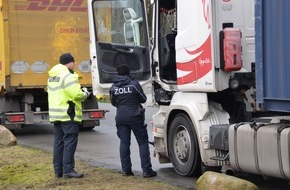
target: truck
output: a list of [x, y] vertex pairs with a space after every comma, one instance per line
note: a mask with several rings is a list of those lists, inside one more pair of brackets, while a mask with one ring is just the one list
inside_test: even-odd
[[182, 176], [199, 176], [203, 171], [211, 170], [223, 172], [227, 174], [246, 173], [289, 180], [290, 176], [290, 104], [289, 71], [290, 64], [287, 58], [290, 50], [289, 23], [290, 15], [287, 11], [290, 7], [288, 0], [265, 1], [260, 0], [153, 0], [149, 2], [144, 0], [133, 1], [127, 0], [88, 0], [89, 27], [90, 35], [90, 58], [92, 63], [93, 90], [95, 94], [108, 92], [116, 74], [115, 55], [122, 54], [127, 57], [131, 75], [136, 80], [140, 82], [145, 92], [149, 94], [147, 103], [155, 106], [159, 109], [152, 117], [152, 122], [154, 141], [154, 153], [161, 163], [172, 163], [174, 170]]
[[[11, 130], [16, 130], [34, 124], [48, 121], [48, 110], [47, 87], [48, 71], [55, 65], [59, 63], [59, 57], [62, 53], [69, 52], [74, 56], [76, 61], [75, 72], [79, 75], [79, 79], [81, 86], [90, 89], [92, 88], [89, 53], [89, 36], [87, 6], [87, 1], [81, 0], [57, 1], [59, 0], [0, 0], [0, 124]], [[88, 100], [83, 103], [83, 118], [82, 127], [85, 129], [91, 129], [96, 126], [100, 125], [100, 119], [104, 118], [105, 110], [99, 109], [96, 97], [91, 96]]]

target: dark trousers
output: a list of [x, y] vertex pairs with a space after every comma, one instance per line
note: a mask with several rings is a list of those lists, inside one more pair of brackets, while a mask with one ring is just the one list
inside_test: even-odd
[[120, 157], [122, 166], [122, 170], [123, 172], [127, 172], [131, 171], [131, 170], [132, 165], [130, 156], [131, 134], [131, 130], [132, 130], [135, 136], [138, 143], [139, 149], [139, 153], [141, 161], [141, 165], [143, 172], [147, 172], [151, 170], [152, 168], [150, 157], [149, 147], [148, 142], [147, 125], [144, 125], [144, 121], [136, 123], [120, 124], [116, 123], [117, 129], [117, 134], [120, 140]]
[[53, 162], [55, 173], [56, 174], [66, 174], [71, 172], [74, 171], [75, 162], [74, 157], [75, 152], [76, 150], [78, 139], [79, 130], [78, 123], [72, 122], [61, 122], [59, 123], [55, 123], [54, 126], [54, 141], [53, 158]]

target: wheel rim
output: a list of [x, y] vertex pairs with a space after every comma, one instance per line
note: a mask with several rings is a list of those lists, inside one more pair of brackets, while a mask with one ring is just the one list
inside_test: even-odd
[[185, 127], [183, 126], [178, 126], [176, 130], [176, 132], [174, 136], [174, 153], [178, 161], [183, 164], [187, 162], [191, 153], [191, 140], [189, 134], [189, 133]]

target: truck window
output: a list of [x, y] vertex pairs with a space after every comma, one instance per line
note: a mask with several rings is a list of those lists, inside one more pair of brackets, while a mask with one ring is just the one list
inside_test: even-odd
[[175, 5], [175, 1], [171, 0], [169, 1], [161, 1], [160, 4], [159, 19], [159, 23], [160, 41], [159, 58], [160, 56], [160, 78], [166, 83], [176, 83], [177, 78], [176, 69], [176, 63], [175, 42], [175, 38], [177, 34], [177, 27], [176, 18], [177, 14]]
[[98, 42], [105, 43], [119, 44], [135, 46], [143, 46], [146, 44], [144, 31], [142, 29], [143, 27], [138, 26], [143, 23], [143, 18], [141, 10], [141, 5], [140, 1], [125, 0], [113, 1], [108, 1], [98, 0], [93, 2], [94, 11], [95, 25], [97, 29], [96, 38]]
[[127, 58], [126, 63], [130, 69], [130, 75], [135, 79], [139, 81], [145, 81], [149, 80], [151, 76], [150, 67], [149, 41], [147, 31], [145, 6], [143, 1], [123, 0], [93, 0], [91, 6], [92, 4], [93, 28], [94, 42], [92, 42], [96, 49], [97, 58], [93, 64], [97, 65], [96, 77], [98, 78], [98, 83], [104, 86], [113, 82], [114, 78], [117, 74], [116, 70], [116, 66], [117, 55], [122, 54]]

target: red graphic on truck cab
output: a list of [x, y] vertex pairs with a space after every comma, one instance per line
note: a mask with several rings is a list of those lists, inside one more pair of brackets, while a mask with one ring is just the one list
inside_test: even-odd
[[27, 0], [28, 4], [26, 5], [15, 5], [15, 10], [20, 10], [39, 11], [47, 10], [50, 11], [66, 11], [81, 12], [85, 12], [87, 11], [87, 7], [85, 5], [85, 0], [52, 0], [54, 1], [48, 0]]
[[201, 78], [211, 71], [212, 67], [211, 52], [211, 40], [210, 35], [209, 35], [206, 41], [198, 48], [192, 51], [186, 50], [187, 53], [194, 56], [195, 58], [187, 62], [183, 63], [176, 63], [177, 65], [177, 69], [181, 71], [188, 72], [190, 72], [188, 74], [181, 77], [178, 77], [177, 81], [178, 85], [181, 85], [193, 82]]
[[[201, 78], [211, 71], [212, 69], [212, 65], [211, 44], [211, 34], [209, 33], [209, 34], [203, 43], [203, 44], [194, 50], [190, 51], [186, 49], [185, 48], [186, 53], [187, 53], [193, 57], [191, 61], [180, 63], [182, 62], [177, 62], [177, 70], [181, 73], [177, 79], [177, 83], [178, 85], [182, 85], [194, 82]], [[208, 0], [201, 0], [202, 4], [203, 15], [202, 16], [204, 19], [205, 24], [206, 22], [207, 27], [203, 28], [204, 32], [209, 32], [209, 31], [211, 27], [210, 22], [210, 13], [209, 4]]]

